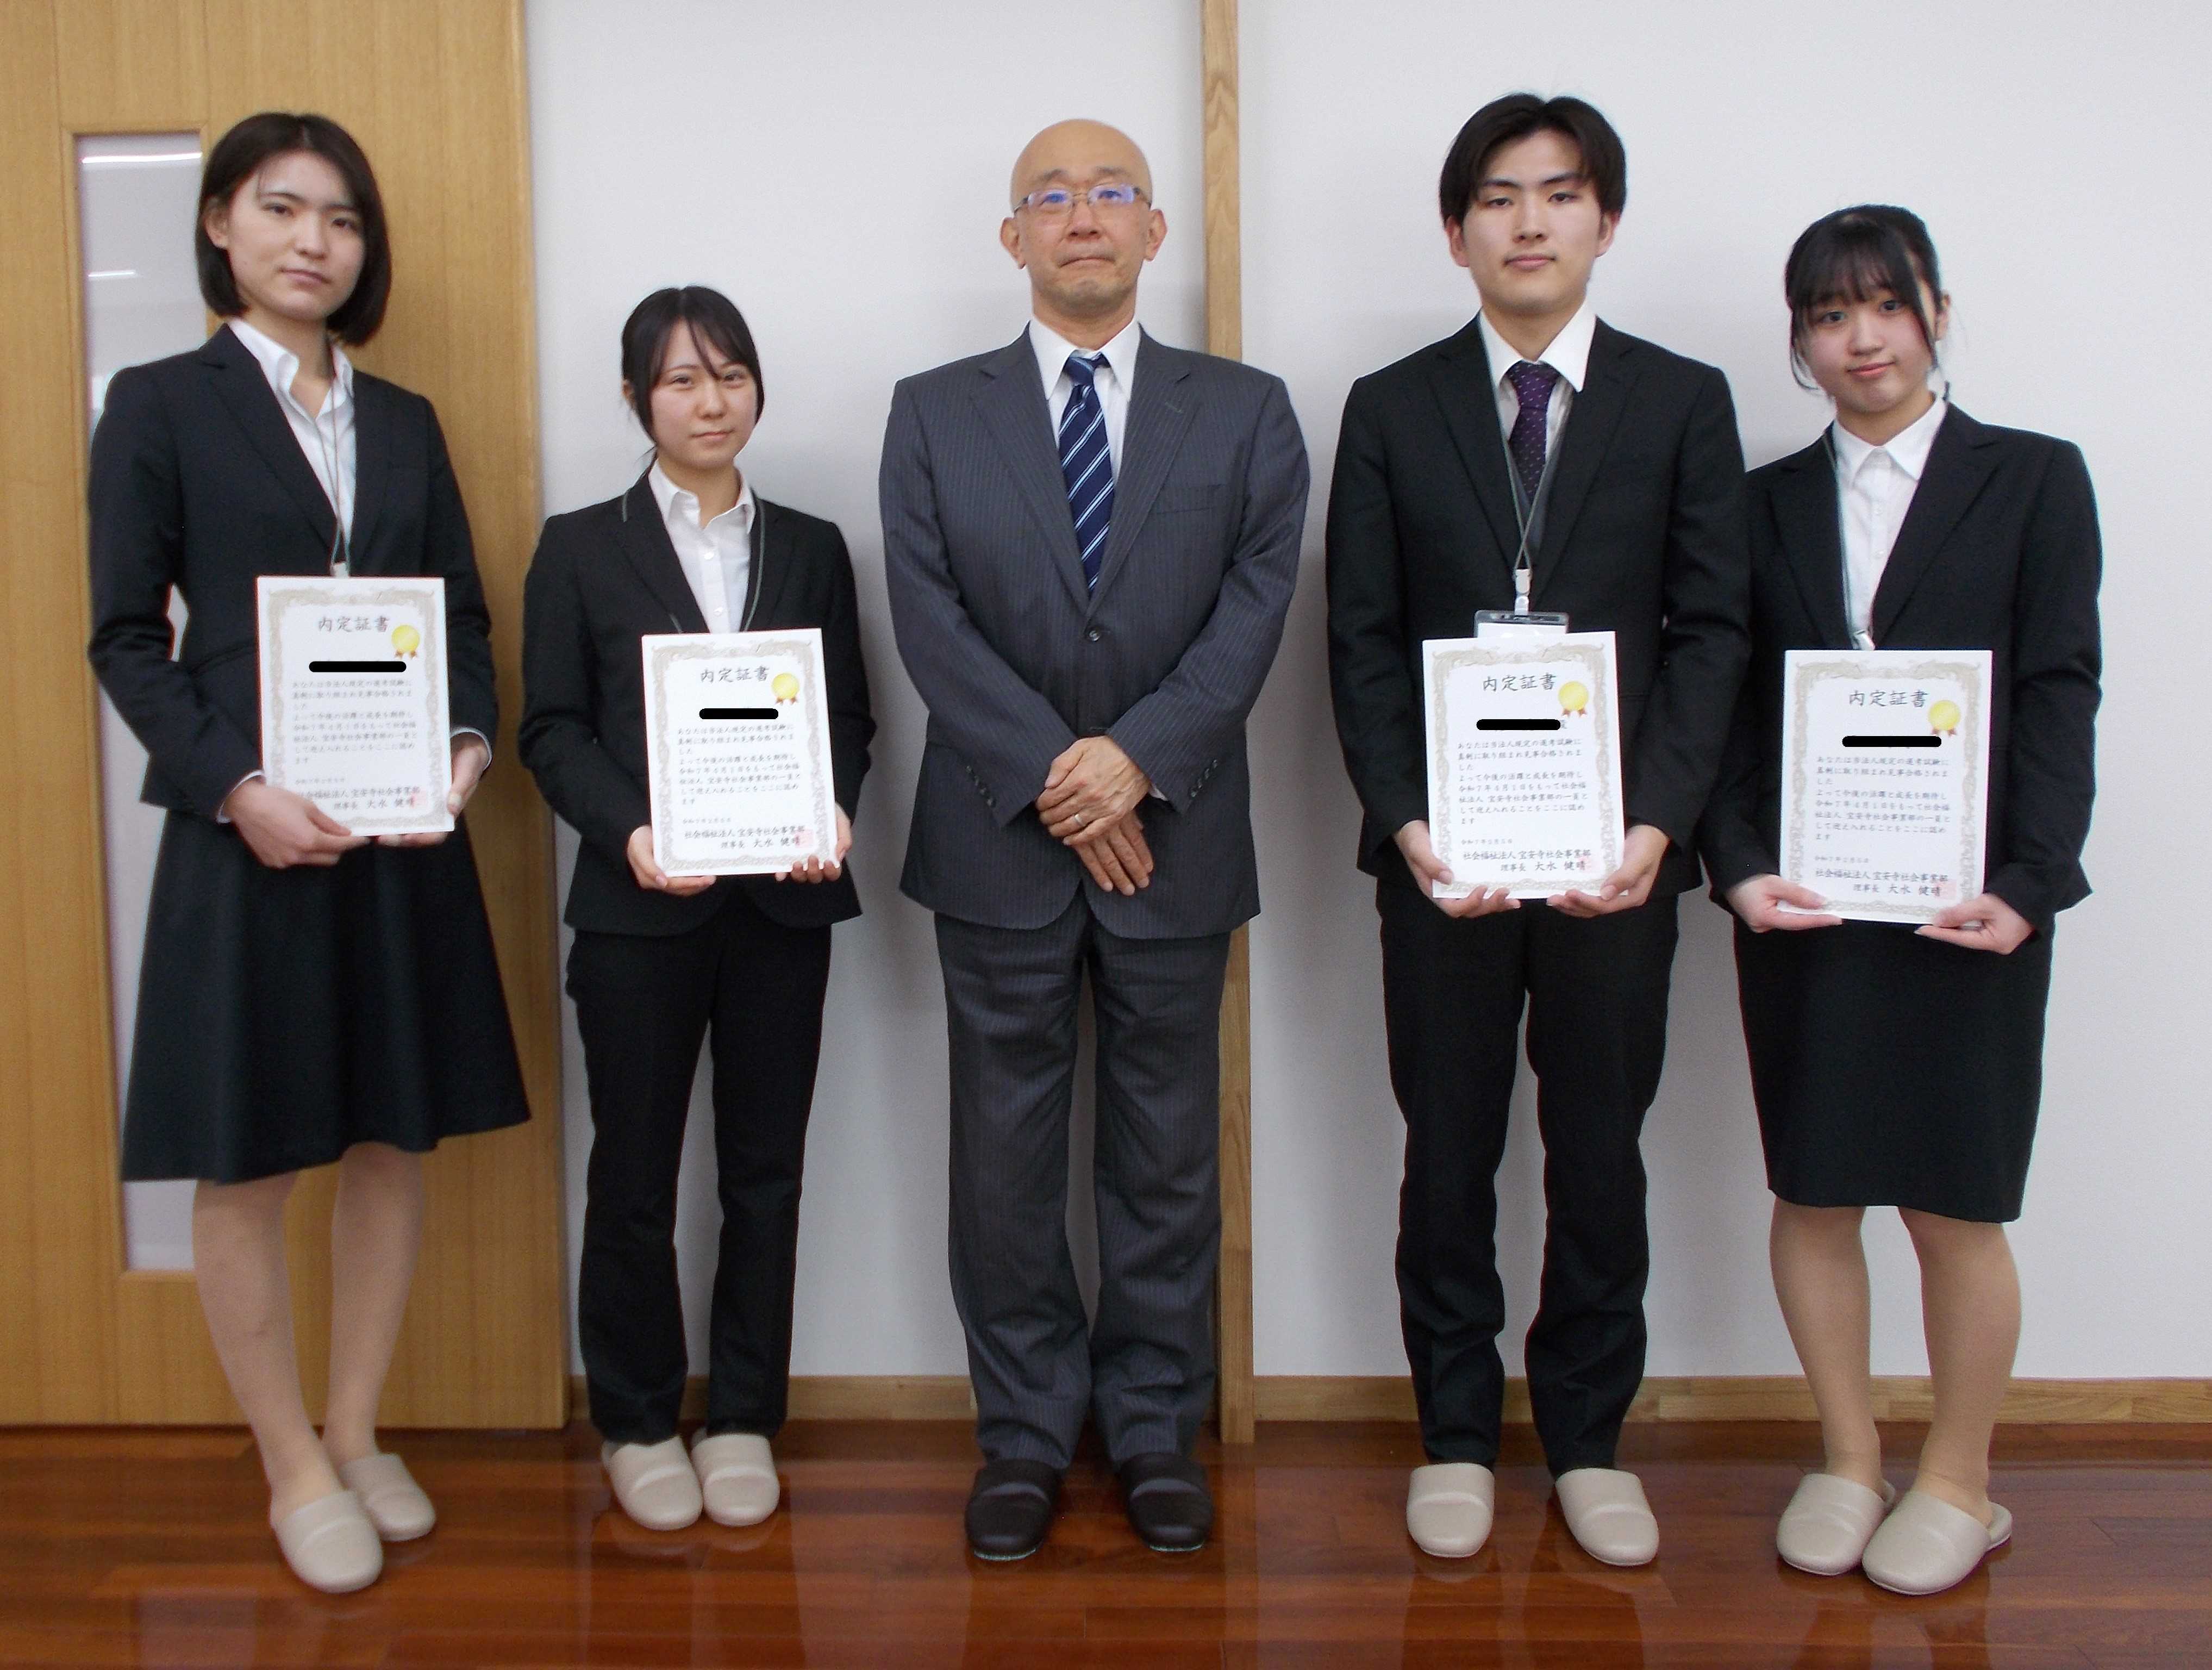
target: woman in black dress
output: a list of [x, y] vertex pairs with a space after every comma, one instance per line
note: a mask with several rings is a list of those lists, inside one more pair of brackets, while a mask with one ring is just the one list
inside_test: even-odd
[[[1960, 1582], [2011, 1532], [2010, 1514], [1988, 1499], [1988, 1449], [2018, 1341], [2019, 1285], [2002, 1225], [2019, 1216], [2037, 1112], [2055, 916], [2089, 891], [2079, 862], [2094, 795], [2094, 721], [2099, 701], [2100, 533], [2082, 455], [2067, 442], [1978, 424], [1929, 387], [1949, 309], [1926, 228], [1906, 210], [1870, 204], [1828, 215], [1800, 236], [1784, 276], [1796, 365], [1835, 402], [1836, 423], [1814, 445], [1753, 472], [1749, 485], [1754, 588], [1753, 655], [1723, 771], [1700, 836], [1715, 891], [1735, 912], [1740, 992], [1774, 1210], [1771, 1253], [1778, 1296], [1822, 1418], [1826, 1467], [1803, 1480], [1777, 1533], [1784, 1559], [1821, 1575], [1863, 1569], [1887, 1588], [1928, 1594]], [[1993, 653], [1984, 889], [1916, 929], [1820, 915], [1826, 900], [1778, 876], [1782, 661], [1792, 648], [1988, 649]], [[1866, 1207], [1898, 1207], [1917, 1252], [1936, 1406], [1911, 1487], [1892, 1509], [1870, 1398], [1868, 1275], [1859, 1232]]]
[[[324, 117], [263, 113], [234, 126], [207, 159], [195, 237], [203, 296], [224, 323], [201, 349], [116, 375], [93, 444], [89, 492], [94, 667], [151, 758], [143, 796], [167, 810], [150, 901], [122, 1149], [126, 1179], [192, 1178], [196, 1279], [216, 1351], [255, 1436], [271, 1492], [270, 1521], [289, 1563], [306, 1582], [332, 1593], [362, 1588], [381, 1572], [380, 1541], [424, 1535], [435, 1515], [400, 1460], [376, 1449], [375, 1416], [410, 1288], [424, 1202], [420, 1156], [444, 1137], [517, 1125], [528, 1114], [467, 833], [357, 838], [307, 800], [261, 779], [254, 582], [260, 574], [438, 575], [445, 582], [453, 737], [450, 809], [459, 814], [488, 762], [497, 722], [486, 617], [462, 503], [429, 403], [353, 368], [340, 345], [366, 343], [380, 325], [392, 277], [385, 218], [370, 166], [349, 135]], [[333, 1282], [329, 1392], [320, 1437], [306, 1414], [291, 1328], [282, 1217], [297, 1173], [334, 1161], [340, 1167], [331, 1228]], [[181, 649], [172, 658], [171, 593], [190, 613]]]
[[[578, 1294], [579, 1339], [605, 1466], [622, 1510], [648, 1529], [680, 1529], [704, 1511], [723, 1525], [755, 1524], [772, 1513], [781, 1495], [770, 1443], [786, 1415], [801, 1169], [819, 1051], [833, 923], [860, 915], [860, 899], [843, 863], [873, 731], [848, 552], [836, 525], [758, 497], [737, 463], [763, 408], [761, 362], [743, 315], [720, 292], [696, 286], [655, 291], [635, 308], [622, 332], [623, 393], [653, 448], [652, 463], [623, 495], [547, 521], [527, 582], [521, 755], [550, 804], [581, 837], [565, 915], [575, 933], [567, 972], [586, 1067], [593, 1126]], [[670, 877], [656, 862], [648, 796], [642, 636], [813, 627], [821, 632], [836, 806], [833, 844], [782, 875]], [[709, 1039], [721, 1227], [710, 1318], [706, 1423], [689, 1454], [677, 1433], [689, 1364], [673, 1241], [678, 1171], [696, 1064]]]

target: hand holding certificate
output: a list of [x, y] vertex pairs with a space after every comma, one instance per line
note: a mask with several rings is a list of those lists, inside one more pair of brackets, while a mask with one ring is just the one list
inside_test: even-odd
[[447, 801], [452, 786], [443, 579], [434, 577], [262, 576], [257, 582], [264, 775], [270, 783], [304, 796], [355, 837], [447, 832], [456, 824]]
[[1613, 635], [1609, 632], [1425, 641], [1423, 683], [1429, 758], [1430, 838], [1436, 856], [1451, 871], [1452, 881], [1431, 885], [1434, 898], [1463, 898], [1476, 891], [1504, 888], [1515, 899], [1536, 899], [1595, 887], [1623, 862], [1624, 832]]
[[791, 871], [811, 858], [836, 858], [837, 821], [820, 631], [810, 628], [757, 632], [646, 636], [642, 640], [648, 772], [655, 862], [670, 876], [776, 874]]
[[1991, 656], [1988, 650], [1792, 650], [1784, 661], [1780, 874], [1826, 899], [1826, 913], [1863, 921], [1923, 923], [1982, 892]]

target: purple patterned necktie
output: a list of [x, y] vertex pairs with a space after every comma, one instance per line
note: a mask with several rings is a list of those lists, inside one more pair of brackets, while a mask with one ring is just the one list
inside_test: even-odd
[[1517, 361], [1506, 374], [1518, 397], [1519, 411], [1508, 439], [1508, 448], [1527, 502], [1533, 505], [1546, 462], [1548, 407], [1552, 393], [1560, 375], [1553, 366]]

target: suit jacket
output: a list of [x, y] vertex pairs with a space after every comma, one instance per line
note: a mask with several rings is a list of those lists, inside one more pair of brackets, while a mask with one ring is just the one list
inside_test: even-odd
[[[1571, 630], [1615, 632], [1626, 819], [1657, 826], [1671, 842], [1654, 890], [1671, 893], [1696, 885], [1693, 831], [1718, 766], [1747, 653], [1747, 582], [1740, 442], [1723, 374], [1599, 322], [1584, 378], [1562, 430], [1540, 546], [1532, 553], [1532, 608], [1567, 613]], [[1423, 640], [1472, 636], [1477, 610], [1511, 608], [1519, 529], [1495, 394], [1498, 369], [1488, 364], [1478, 320], [1457, 333], [1354, 383], [1345, 411], [1328, 517], [1330, 669], [1337, 726], [1349, 773], [1364, 811], [1358, 864], [1392, 884], [1414, 885], [1393, 846], [1396, 830], [1429, 814], [1420, 667]]]
[[[2090, 891], [2080, 862], [2094, 795], [2094, 723], [2100, 700], [2100, 537], [2093, 490], [2078, 448], [2039, 434], [1984, 426], [1954, 407], [1945, 416], [1872, 601], [1871, 633], [1880, 649], [1988, 649], [1994, 652], [1984, 885], [2041, 930]], [[1834, 464], [1825, 439], [1753, 472], [1749, 486], [1754, 647], [1723, 770], [1699, 836], [1717, 899], [1746, 878], [1778, 871], [1783, 658], [1790, 649], [1850, 648], [1842, 585], [1843, 556]]]
[[[1309, 477], [1302, 438], [1281, 381], [1238, 363], [1141, 339], [1106, 545], [1096, 590], [1087, 592], [1036, 360], [1026, 332], [1006, 347], [902, 381], [894, 393], [879, 477], [890, 595], [899, 649], [930, 714], [902, 887], [929, 909], [983, 925], [1031, 929], [1055, 920], [1079, 889], [1103, 926], [1129, 938], [1191, 936], [1227, 931], [1259, 910], [1243, 726], [1278, 647], [1296, 576]], [[1077, 856], [1047, 832], [1034, 808], [1052, 760], [1079, 736], [1109, 734], [1150, 777], [1157, 793], [1137, 813], [1157, 865], [1150, 886], [1127, 899], [1091, 885]]]
[[[261, 769], [255, 578], [261, 575], [327, 575], [335, 522], [332, 509], [257, 360], [228, 328], [219, 328], [199, 349], [116, 374], [92, 446], [88, 494], [94, 628], [88, 652], [100, 682], [150, 755], [141, 796], [151, 804], [212, 818], [240, 781]], [[356, 369], [354, 381], [358, 477], [349, 548], [354, 575], [435, 576], [444, 578], [452, 723], [495, 738], [498, 722], [487, 614], [464, 509], [434, 409], [426, 399]], [[173, 660], [169, 599], [173, 586], [189, 608], [182, 646]]]
[[[835, 882], [792, 884], [765, 876], [723, 878], [702, 893], [684, 898], [641, 888], [628, 865], [627, 844], [634, 830], [650, 822], [641, 637], [647, 634], [708, 631], [645, 475], [618, 497], [547, 520], [525, 586], [524, 714], [518, 746], [547, 801], [582, 838], [564, 916], [572, 927], [592, 931], [674, 936], [716, 915], [741, 888], [768, 917], [794, 928], [824, 925], [860, 914], [850, 865]], [[750, 583], [749, 623], [754, 630], [812, 626], [822, 629], [836, 798], [850, 817], [855, 811], [874, 728], [859, 634], [854, 579], [844, 540], [835, 524], [757, 497], [761, 531]]]

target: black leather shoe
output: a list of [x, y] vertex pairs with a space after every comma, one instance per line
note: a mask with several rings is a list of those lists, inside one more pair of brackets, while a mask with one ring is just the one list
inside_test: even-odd
[[1022, 1458], [989, 1461], [978, 1471], [965, 1511], [965, 1533], [973, 1552], [983, 1559], [997, 1561], [1016, 1561], [1034, 1553], [1045, 1539], [1059, 1497], [1062, 1473], [1044, 1463]]
[[1131, 1456], [1116, 1469], [1124, 1493], [1126, 1512], [1133, 1530], [1150, 1549], [1161, 1552], [1189, 1552], [1202, 1549], [1212, 1527], [1214, 1511], [1203, 1467], [1190, 1459], [1169, 1451]]

